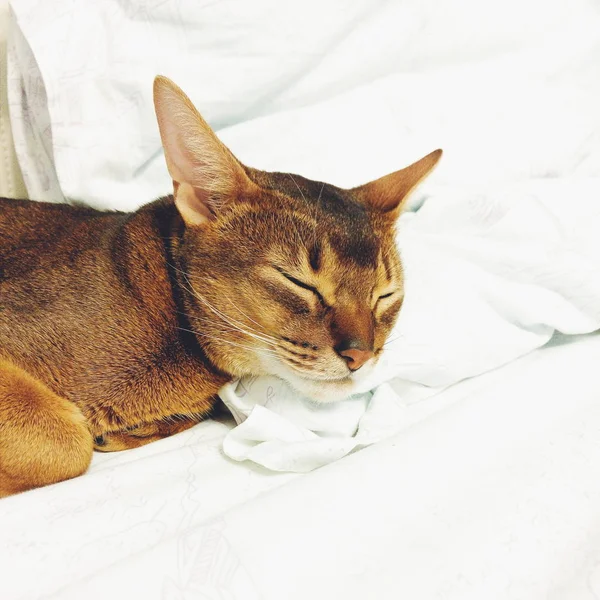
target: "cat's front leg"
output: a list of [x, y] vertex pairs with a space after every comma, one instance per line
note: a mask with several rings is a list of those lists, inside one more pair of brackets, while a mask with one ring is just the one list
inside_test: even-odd
[[156, 441], [186, 430], [203, 420], [203, 416], [177, 416], [167, 417], [163, 420], [140, 424], [136, 426], [128, 428], [124, 431], [108, 432], [95, 437], [94, 442], [94, 450], [102, 452], [112, 452], [135, 448], [145, 445], [151, 442]]

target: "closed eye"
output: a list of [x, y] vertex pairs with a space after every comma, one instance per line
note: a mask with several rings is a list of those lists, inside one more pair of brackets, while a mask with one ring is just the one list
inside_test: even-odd
[[391, 297], [395, 292], [396, 291], [393, 291], [382, 295], [378, 297], [378, 300], [380, 300]]
[[275, 267], [278, 272], [282, 275], [289, 281], [298, 287], [305, 289], [309, 291], [314, 294], [322, 305], [326, 306], [326, 304], [323, 297], [320, 293], [315, 287], [308, 284], [290, 275], [281, 269], [277, 267]]
[[381, 295], [378, 297], [373, 308], [376, 313], [383, 311], [384, 313], [397, 305], [397, 299], [393, 299], [389, 302], [381, 302], [386, 300], [398, 295], [401, 290], [397, 289]]

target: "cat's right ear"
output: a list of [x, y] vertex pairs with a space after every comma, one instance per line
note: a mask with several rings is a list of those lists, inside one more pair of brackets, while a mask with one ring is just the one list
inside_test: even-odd
[[388, 215], [391, 219], [396, 219], [402, 211], [410, 194], [419, 183], [430, 174], [439, 161], [442, 155], [442, 149], [437, 149], [409, 166], [363, 185], [352, 189], [353, 193], [368, 206], [376, 211]]
[[154, 103], [168, 170], [173, 180], [175, 204], [187, 225], [200, 225], [215, 219], [220, 209], [227, 203], [239, 197], [248, 197], [256, 192], [256, 185], [250, 180], [241, 164], [218, 138], [196, 109], [190, 100], [179, 87], [166, 77], [159, 76], [154, 79]]

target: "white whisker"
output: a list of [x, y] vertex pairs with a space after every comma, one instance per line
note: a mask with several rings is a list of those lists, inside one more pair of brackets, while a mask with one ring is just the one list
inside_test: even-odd
[[225, 343], [235, 347], [250, 350], [254, 352], [265, 352], [272, 355], [277, 356], [277, 355], [274, 351], [264, 348], [257, 348], [240, 344], [236, 342], [215, 336], [210, 335], [205, 333], [201, 333], [197, 331], [184, 328], [178, 327], [179, 330], [188, 332], [198, 336], [207, 338], [213, 340], [217, 341], [220, 343]]
[[[232, 299], [228, 297], [227, 299], [242, 315], [262, 329], [264, 329], [264, 327], [249, 316], [244, 312], [234, 303]], [[260, 334], [276, 342], [278, 342], [277, 338], [271, 335], [266, 332], [261, 331]]]
[[[325, 183], [322, 183], [322, 184], [319, 195], [317, 199], [316, 205], [314, 208], [314, 214], [316, 215], [321, 198]], [[313, 218], [315, 225], [313, 228], [313, 246], [316, 242], [317, 236], [316, 225], [317, 221], [315, 216]]]
[[[310, 203], [305, 196], [291, 173], [287, 173], [288, 176], [292, 181], [298, 190], [307, 206], [311, 211], [314, 225], [313, 230], [313, 247], [316, 242], [317, 235], [316, 234], [316, 226], [317, 222], [316, 215], [318, 208], [316, 205]], [[321, 187], [320, 193], [317, 200], [317, 205], [320, 200], [323, 189], [325, 184], [323, 183]]]
[[254, 333], [243, 327], [234, 319], [222, 313], [207, 300], [200, 295], [193, 287], [190, 281], [186, 278], [191, 287], [191, 291], [194, 295], [200, 301], [215, 314], [230, 325], [242, 333], [273, 346], [275, 345], [271, 340], [257, 333]]
[[270, 345], [271, 347], [276, 345], [269, 339], [255, 332], [249, 330], [243, 326], [244, 324], [229, 316], [224, 314], [214, 306], [195, 289], [186, 273], [181, 271], [189, 286], [188, 290], [192, 295], [206, 306], [210, 310], [221, 319], [227, 323], [236, 330], [241, 333]]
[[264, 342], [274, 347], [275, 345], [272, 340], [276, 338], [266, 337], [246, 326], [232, 317], [225, 315], [215, 307], [194, 288], [187, 273], [173, 265], [169, 263], [166, 263], [172, 268], [182, 274], [189, 287], [183, 286], [186, 290], [199, 300], [208, 308], [221, 319], [226, 322], [232, 327], [239, 332]]

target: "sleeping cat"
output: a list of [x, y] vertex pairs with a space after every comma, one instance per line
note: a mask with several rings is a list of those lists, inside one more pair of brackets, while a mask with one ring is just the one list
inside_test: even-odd
[[110, 451], [136, 447], [188, 428], [209, 415], [222, 384], [244, 375], [277, 374], [303, 393], [319, 401], [333, 401], [352, 394], [353, 386], [376, 362], [403, 302], [402, 268], [394, 242], [395, 222], [410, 191], [431, 171], [441, 156], [440, 149], [402, 170], [350, 190], [284, 173], [268, 173], [242, 165], [216, 136], [181, 90], [165, 77], [157, 77], [153, 88], [159, 130], [175, 192], [132, 213], [104, 212], [78, 206], [0, 199], [0, 497], [78, 476], [88, 469], [93, 450]]

